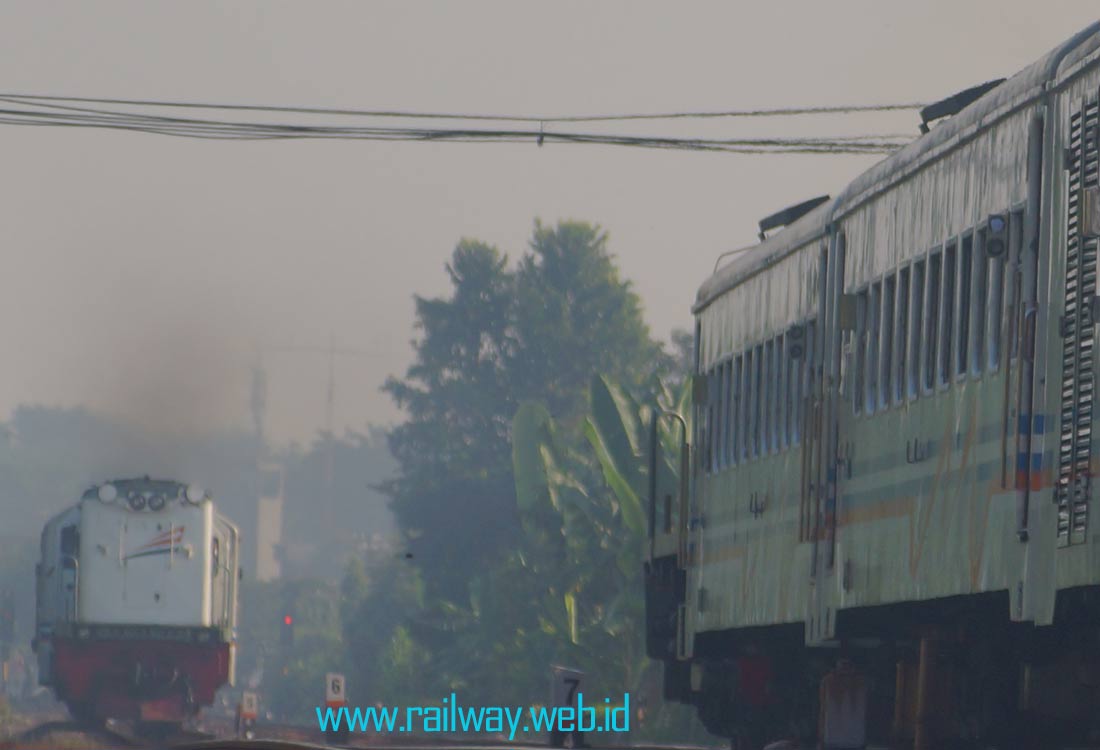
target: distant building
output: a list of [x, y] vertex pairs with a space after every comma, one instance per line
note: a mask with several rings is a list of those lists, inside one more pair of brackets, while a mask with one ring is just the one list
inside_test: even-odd
[[282, 572], [279, 551], [282, 542], [283, 512], [285, 500], [285, 470], [280, 464], [265, 464], [260, 467], [260, 480], [256, 511], [255, 536], [255, 577], [257, 581], [268, 582], [279, 579]]

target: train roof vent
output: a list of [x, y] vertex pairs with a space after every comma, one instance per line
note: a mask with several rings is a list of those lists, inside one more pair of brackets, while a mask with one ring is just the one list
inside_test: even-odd
[[789, 225], [812, 210], [830, 199], [830, 195], [823, 195], [788, 207], [764, 218], [759, 221], [759, 237], [761, 241], [765, 240], [767, 231]]
[[1003, 78], [972, 87], [920, 109], [921, 121], [920, 130], [923, 134], [929, 132], [928, 124], [939, 119], [955, 115], [964, 108], [1007, 80]]

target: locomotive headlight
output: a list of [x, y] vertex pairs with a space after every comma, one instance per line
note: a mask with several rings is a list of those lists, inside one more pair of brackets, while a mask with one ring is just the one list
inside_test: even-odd
[[117, 488], [111, 484], [103, 484], [98, 490], [98, 497], [101, 502], [113, 502], [118, 496]]
[[164, 508], [166, 501], [165, 496], [158, 494], [149, 498], [148, 503], [149, 510], [158, 511]]
[[186, 492], [186, 499], [193, 504], [197, 504], [205, 498], [206, 494], [203, 488], [197, 485], [193, 484], [187, 487]]
[[144, 509], [146, 505], [146, 499], [144, 495], [140, 493], [132, 493], [128, 498], [128, 503], [131, 509], [137, 511]]

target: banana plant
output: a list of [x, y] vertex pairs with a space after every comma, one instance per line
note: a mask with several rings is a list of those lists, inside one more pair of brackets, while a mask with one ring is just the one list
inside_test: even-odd
[[[628, 685], [641, 675], [644, 659], [639, 638], [643, 606], [640, 572], [647, 526], [650, 421], [655, 409], [683, 412], [689, 394], [686, 385], [674, 390], [660, 383], [648, 403], [643, 403], [608, 378], [596, 376], [590, 386], [590, 412], [582, 422], [583, 443], [572, 447], [546, 409], [538, 403], [522, 403], [513, 422], [513, 463], [518, 505], [525, 537], [521, 546], [529, 565], [542, 575], [547, 587], [548, 618], [562, 634], [597, 661], [607, 663], [603, 671], [618, 672]], [[658, 492], [676, 492], [680, 433], [663, 420], [659, 420]]]

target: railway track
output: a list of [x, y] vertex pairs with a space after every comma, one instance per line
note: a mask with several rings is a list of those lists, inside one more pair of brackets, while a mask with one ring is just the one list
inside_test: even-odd
[[118, 722], [110, 721], [100, 727], [91, 727], [72, 721], [48, 721], [7, 739], [0, 740], [0, 750], [54, 750], [61, 748], [106, 750], [137, 748], [155, 748], [198, 745], [216, 740], [214, 735], [193, 730], [179, 730], [165, 733], [144, 731], [139, 727], [130, 727]]

